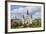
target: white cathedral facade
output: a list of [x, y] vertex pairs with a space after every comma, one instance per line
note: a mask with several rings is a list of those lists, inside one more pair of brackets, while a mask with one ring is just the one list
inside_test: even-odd
[[[32, 24], [32, 16], [28, 13], [28, 9], [27, 12], [27, 14], [22, 14], [24, 15], [19, 14], [15, 15], [17, 14], [12, 15], [11, 18], [12, 20], [13, 18], [13, 22], [20, 22], [20, 21], [24, 24]], [[22, 16], [22, 18], [16, 18], [16, 16], [19, 16], [17, 17]]]

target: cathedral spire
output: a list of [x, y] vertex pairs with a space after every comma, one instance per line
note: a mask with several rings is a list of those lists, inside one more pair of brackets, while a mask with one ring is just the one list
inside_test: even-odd
[[29, 15], [28, 9], [27, 11], [27, 15]]
[[24, 14], [23, 17], [24, 19]]

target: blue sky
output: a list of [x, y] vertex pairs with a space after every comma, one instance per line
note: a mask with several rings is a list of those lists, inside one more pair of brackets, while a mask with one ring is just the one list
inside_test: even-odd
[[[29, 13], [29, 14], [33, 16], [32, 18], [34, 19], [39, 16], [41, 16], [41, 6], [25, 6], [15, 5], [11, 5], [11, 13], [15, 14], [13, 13], [18, 14], [26, 14], [28, 9]], [[28, 8], [27, 9], [27, 7], [28, 7]]]

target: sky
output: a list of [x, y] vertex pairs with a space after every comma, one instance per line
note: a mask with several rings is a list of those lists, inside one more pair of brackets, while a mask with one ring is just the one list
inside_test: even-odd
[[[28, 6], [16, 5], [11, 5], [11, 11], [12, 15], [19, 14], [27, 14], [27, 9], [29, 13], [31, 15], [32, 15], [33, 20], [34, 19], [41, 16], [41, 6]], [[22, 17], [21, 15], [20, 19]]]

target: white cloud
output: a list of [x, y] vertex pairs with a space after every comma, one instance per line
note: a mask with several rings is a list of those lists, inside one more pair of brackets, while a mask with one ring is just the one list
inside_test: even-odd
[[39, 15], [42, 15], [38, 12], [37, 12], [33, 15], [33, 19], [40, 17], [42, 16]]
[[10, 12], [15, 13], [19, 10], [18, 9], [14, 9]]
[[[21, 7], [16, 9], [15, 9], [11, 12], [14, 13], [19, 13], [24, 14], [22, 13], [26, 14], [28, 9], [29, 12], [32, 12], [37, 11], [39, 7]], [[39, 13], [38, 12], [34, 14], [33, 17], [34, 18], [35, 18], [39, 16]]]
[[22, 8], [21, 6], [18, 10], [18, 12], [23, 12], [24, 10], [23, 6]]

